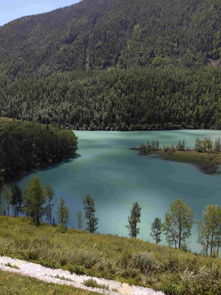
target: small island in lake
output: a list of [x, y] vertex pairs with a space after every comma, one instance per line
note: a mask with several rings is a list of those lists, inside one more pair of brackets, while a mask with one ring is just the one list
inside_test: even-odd
[[139, 153], [139, 155], [157, 155], [166, 160], [181, 162], [189, 163], [197, 165], [201, 171], [208, 174], [212, 174], [217, 172], [218, 168], [221, 163], [221, 142], [220, 138], [213, 140], [208, 137], [201, 139], [197, 138], [195, 142], [194, 148], [190, 148], [186, 146], [185, 140], [179, 141], [176, 145], [172, 145], [160, 147], [160, 143], [157, 139], [151, 142], [147, 142], [147, 144], [141, 144], [139, 148], [131, 148], [131, 150], [137, 150]]

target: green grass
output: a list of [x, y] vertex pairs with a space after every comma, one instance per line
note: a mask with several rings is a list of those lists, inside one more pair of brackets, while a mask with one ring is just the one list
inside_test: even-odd
[[[178, 151], [171, 153], [167, 153], [163, 151], [159, 150], [161, 151], [155, 152], [164, 159], [173, 161], [189, 163], [199, 165], [203, 164], [208, 157], [208, 153], [201, 153], [194, 151]], [[221, 154], [216, 154], [217, 162], [219, 165], [221, 162]]]
[[179, 250], [168, 247], [148, 243], [137, 239], [121, 238], [116, 236], [85, 233], [85, 232], [72, 229], [68, 229], [66, 233], [61, 233], [58, 228], [47, 225], [43, 225], [39, 227], [34, 226], [28, 218], [21, 218], [0, 217], [0, 255], [14, 257], [42, 264], [49, 267], [66, 269], [77, 274], [84, 274], [118, 280], [124, 282], [145, 286], [164, 291], [167, 295], [221, 295], [221, 259], [216, 259], [199, 256]]
[[94, 288], [98, 288], [102, 289], [109, 290], [109, 287], [108, 286], [101, 284], [99, 284], [95, 281], [97, 280], [90, 279], [88, 281], [87, 279], [84, 283], [85, 286]]
[[32, 278], [22, 276], [15, 274], [0, 271], [0, 294], [3, 295], [92, 295], [96, 295], [97, 293], [76, 289], [72, 287], [62, 285], [58, 285], [50, 283], [45, 283]]
[[214, 169], [212, 164], [212, 170], [210, 165], [208, 165], [208, 160], [210, 156], [214, 157], [214, 165], [216, 166], [221, 164], [221, 154], [215, 154], [215, 153], [210, 155], [207, 153], [202, 153], [190, 150], [188, 151], [177, 151], [170, 153], [162, 151], [164, 150], [160, 150], [152, 153], [156, 154], [165, 160], [174, 161], [184, 163], [189, 163], [197, 166], [201, 171], [205, 173], [210, 174], [216, 173], [218, 167]]
[[10, 264], [12, 263], [7, 263], [5, 266], [16, 269], [19, 269], [19, 267], [15, 265]]

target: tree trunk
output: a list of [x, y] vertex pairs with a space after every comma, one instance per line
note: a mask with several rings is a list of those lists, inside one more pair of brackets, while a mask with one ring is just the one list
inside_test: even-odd
[[219, 257], [220, 243], [220, 239], [219, 237], [217, 244], [217, 257]]
[[211, 237], [210, 250], [210, 256], [212, 256], [213, 250], [214, 237], [212, 233]]
[[179, 230], [178, 243], [178, 248], [180, 249], [181, 248], [181, 244], [182, 238], [181, 239], [182, 233], [182, 226], [180, 221], [179, 223]]

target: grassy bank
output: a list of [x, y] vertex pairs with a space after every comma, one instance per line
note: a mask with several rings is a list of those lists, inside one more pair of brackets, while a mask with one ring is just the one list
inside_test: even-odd
[[[180, 162], [189, 163], [199, 166], [197, 167], [201, 167], [205, 162], [208, 158], [208, 153], [200, 153], [195, 151], [189, 150], [191, 151], [176, 151], [172, 153], [167, 153], [162, 150], [158, 150], [160, 151], [153, 152], [156, 154], [163, 158], [163, 159], [173, 161]], [[216, 164], [221, 164], [221, 154], [215, 154]]]
[[29, 277], [20, 276], [15, 274], [0, 271], [0, 294], [3, 295], [59, 295], [96, 295], [97, 293], [76, 289], [72, 287], [52, 284], [53, 283], [45, 283]]
[[145, 286], [164, 291], [168, 295], [196, 295], [212, 294], [217, 295], [221, 294], [221, 259], [216, 259], [199, 256], [170, 248], [149, 243], [136, 239], [130, 239], [109, 235], [95, 235], [72, 229], [68, 229], [67, 233], [61, 233], [58, 228], [45, 225], [38, 227], [33, 226], [30, 220], [23, 218], [18, 218], [0, 217], [0, 255], [9, 256], [36, 262], [46, 266], [67, 269], [79, 274], [85, 274], [107, 278]]
[[4, 117], [0, 117], [0, 122], [4, 122], [8, 121], [6, 122], [11, 121], [17, 121], [17, 119], [10, 118]]
[[[205, 173], [210, 174], [216, 173], [218, 168], [217, 165], [221, 165], [221, 155], [220, 153], [216, 154], [211, 154], [207, 153], [197, 152], [193, 150], [180, 151], [166, 152], [164, 150], [160, 149], [156, 150], [145, 153], [140, 152], [139, 155], [144, 156], [156, 155], [165, 160], [178, 162], [185, 163], [189, 163], [197, 166], [201, 171]], [[139, 149], [137, 148], [131, 148], [131, 150], [139, 151]]]

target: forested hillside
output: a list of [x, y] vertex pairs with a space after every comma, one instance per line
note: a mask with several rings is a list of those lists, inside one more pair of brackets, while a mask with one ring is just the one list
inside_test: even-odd
[[51, 164], [56, 163], [74, 156], [77, 148], [77, 139], [73, 132], [69, 130], [65, 130], [54, 126], [21, 121], [0, 120], [0, 180], [9, 180], [17, 177], [23, 173], [28, 172], [33, 169], [45, 167]]
[[118, 65], [127, 68], [132, 65], [145, 66], [149, 65], [156, 56], [166, 56], [178, 60], [185, 65], [200, 64], [206, 64], [209, 58], [218, 59], [220, 52], [221, 22], [221, 4], [219, 0], [154, 0], [140, 0], [136, 1], [130, 0], [84, 0], [78, 4], [45, 14], [21, 18], [1, 28], [0, 33], [0, 57], [2, 68], [12, 77], [28, 73], [38, 72], [39, 75], [51, 73], [55, 71], [68, 71], [76, 69], [93, 69], [97, 67], [102, 69]]
[[208, 68], [201, 71], [195, 71], [190, 69], [174, 68], [148, 67], [150, 68], [132, 68], [128, 70], [116, 69], [86, 74], [70, 72], [51, 75], [46, 78], [30, 78], [22, 79], [5, 88], [0, 107], [2, 116], [17, 117], [21, 119], [40, 121], [44, 123], [56, 123], [66, 126], [72, 126], [77, 129], [135, 130], [158, 129], [191, 128], [221, 128], [221, 73], [219, 69]]
[[138, 129], [187, 128], [220, 128], [220, 112], [221, 104], [220, 79], [221, 71], [219, 67], [221, 44], [221, 2], [217, 0], [136, 0], [84, 0], [78, 4], [44, 14], [26, 17], [14, 21], [0, 28], [0, 115], [44, 122], [55, 122], [76, 128], [131, 130]]

